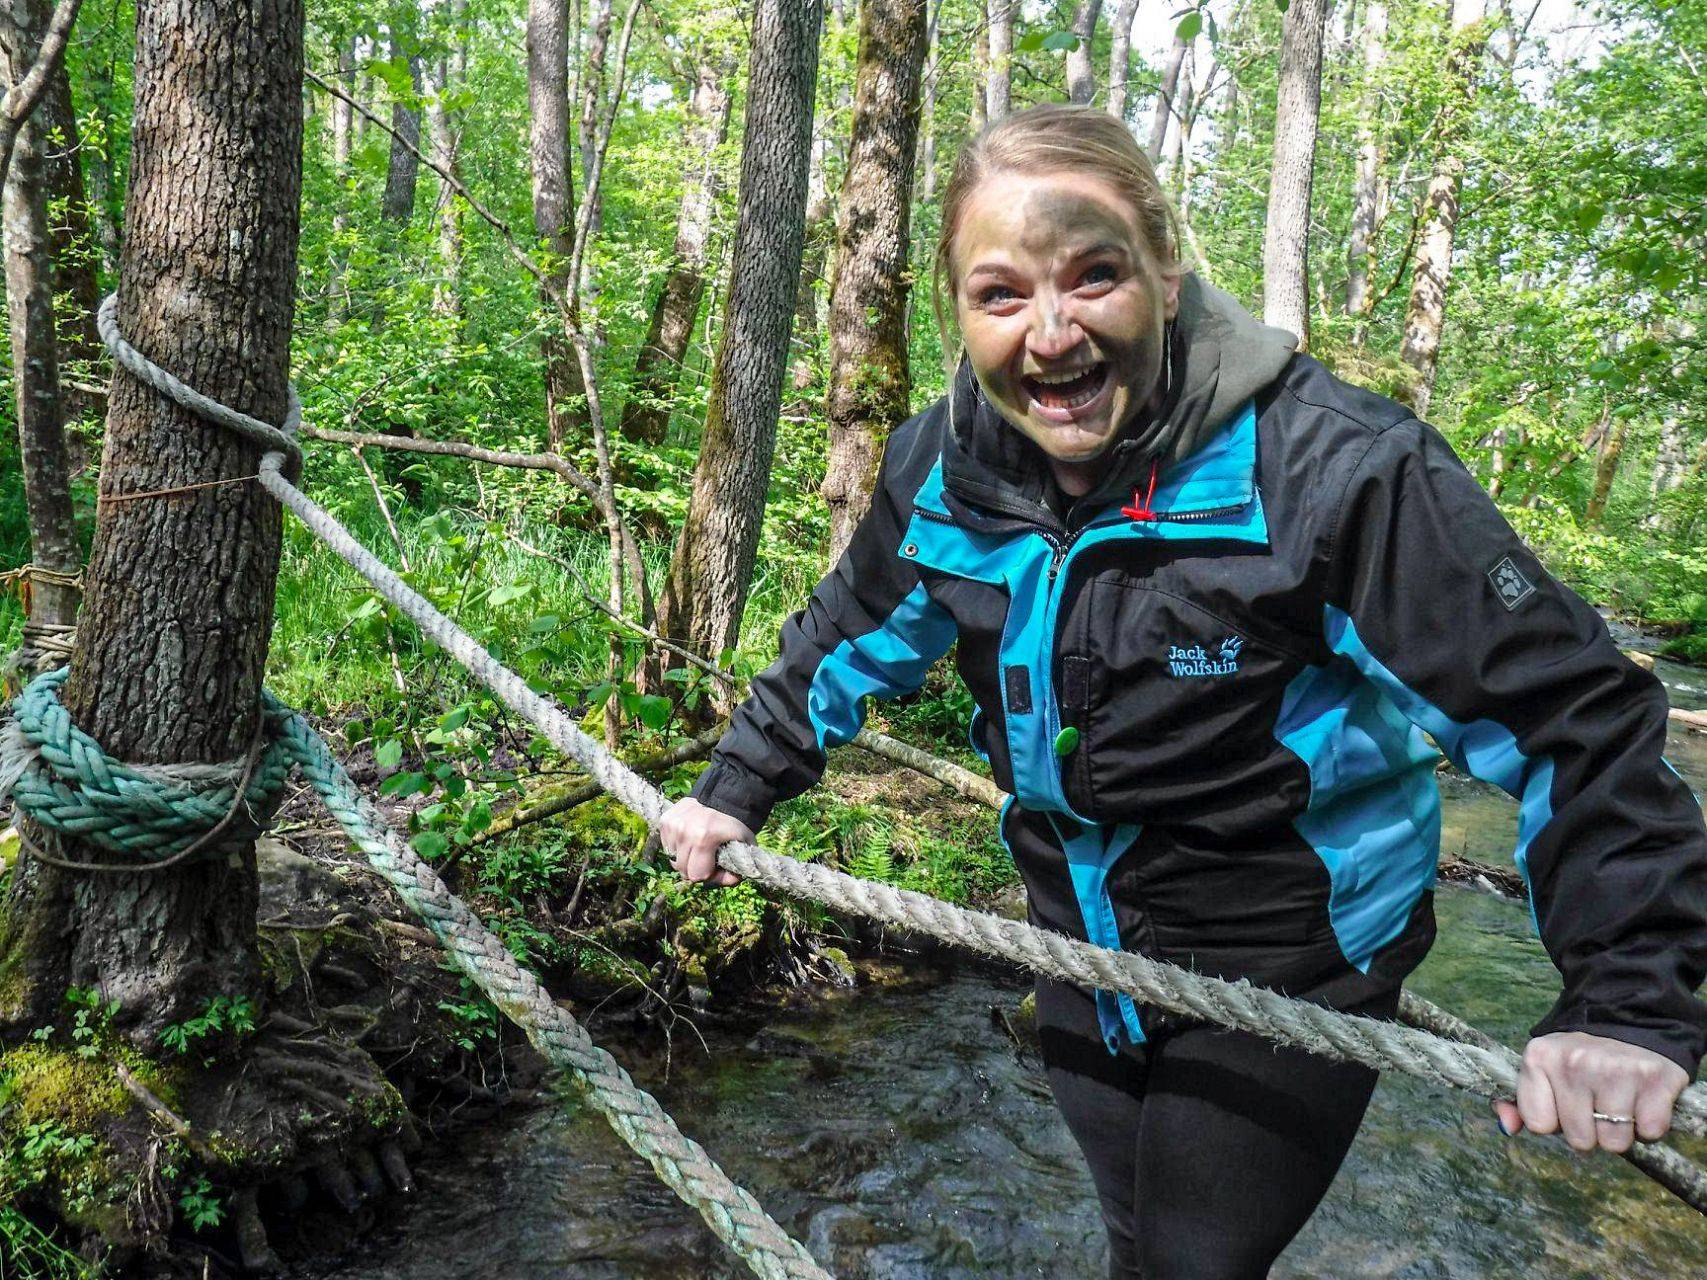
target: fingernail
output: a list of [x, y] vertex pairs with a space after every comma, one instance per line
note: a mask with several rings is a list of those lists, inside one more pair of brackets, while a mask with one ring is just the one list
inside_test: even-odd
[[1508, 1128], [1504, 1119], [1500, 1117], [1496, 1117], [1496, 1121], [1500, 1130], [1505, 1137], [1509, 1138], [1514, 1136], [1514, 1130]]

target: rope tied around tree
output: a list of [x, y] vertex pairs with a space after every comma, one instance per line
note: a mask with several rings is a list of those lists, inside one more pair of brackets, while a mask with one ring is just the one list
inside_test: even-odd
[[254, 841], [278, 802], [293, 759], [273, 730], [288, 712], [271, 703], [243, 757], [221, 763], [145, 764], [113, 760], [72, 721], [59, 696], [70, 669], [61, 668], [35, 678], [10, 705], [10, 713], [0, 724], [0, 798], [10, 792], [18, 812], [45, 830], [92, 845], [125, 861], [97, 862], [63, 860], [27, 843], [30, 855], [71, 870], [130, 873], [159, 870], [199, 857], [218, 858], [240, 843]]

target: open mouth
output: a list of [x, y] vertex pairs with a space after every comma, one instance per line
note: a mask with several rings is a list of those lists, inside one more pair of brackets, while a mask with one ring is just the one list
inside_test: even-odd
[[1107, 374], [1107, 363], [1100, 361], [1081, 370], [1043, 376], [1024, 376], [1021, 381], [1028, 395], [1042, 407], [1057, 410], [1071, 410], [1087, 404], [1102, 390]]

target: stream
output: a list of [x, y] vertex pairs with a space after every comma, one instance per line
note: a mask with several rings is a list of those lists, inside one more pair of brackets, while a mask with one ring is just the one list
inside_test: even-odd
[[[610, 1047], [683, 1125], [841, 1280], [1045, 1276], [1091, 1280], [1103, 1277], [1103, 1236], [1090, 1181], [1051, 1101], [1037, 1062], [1001, 1029], [992, 1009], [1014, 1010], [1027, 986], [979, 966], [894, 966], [893, 977], [874, 987], [804, 991], [780, 1000], [759, 1031], [706, 1030], [709, 1053], [678, 1031], [671, 1057], [609, 1037]], [[1707, 1276], [1707, 1222], [1613, 1156], [1576, 1157], [1558, 1137], [1503, 1139], [1485, 1102], [1391, 1074], [1381, 1081], [1363, 1128], [1328, 1198], [1273, 1271], [1274, 1278], [1465, 1280], [1542, 1277], [1553, 1280]], [[420, 1186], [344, 1259], [299, 1273], [300, 1280], [683, 1280], [748, 1274], [590, 1110], [561, 1106], [520, 1107], [453, 1137], [417, 1170]], [[1441, 937], [1409, 987], [1515, 1046], [1552, 1002], [1558, 981], [1522, 905], [1445, 886], [1435, 895]], [[1490, 786], [1445, 776], [1443, 850], [1509, 866], [1516, 806]], [[1707, 794], [1707, 736], [1673, 730], [1668, 757], [1698, 794]], [[1707, 710], [1707, 674], [1660, 661], [1675, 706]], [[1707, 1142], [1685, 1148], [1707, 1160]]]

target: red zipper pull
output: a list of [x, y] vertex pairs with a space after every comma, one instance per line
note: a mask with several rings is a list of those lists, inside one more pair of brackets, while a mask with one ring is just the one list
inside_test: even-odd
[[1141, 500], [1138, 489], [1134, 489], [1132, 506], [1121, 507], [1122, 514], [1135, 521], [1152, 521], [1157, 518], [1152, 503], [1157, 483], [1159, 468], [1159, 457], [1153, 460], [1146, 493]]

